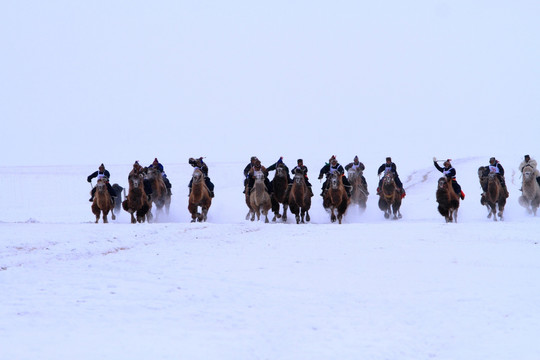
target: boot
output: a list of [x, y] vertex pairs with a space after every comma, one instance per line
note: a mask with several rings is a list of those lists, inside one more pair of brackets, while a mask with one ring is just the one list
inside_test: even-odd
[[93, 195], [89, 200], [89, 202], [93, 202]]
[[377, 190], [376, 194], [379, 195], [380, 195], [380, 187], [377, 187], [377, 188], [376, 192]]
[[406, 195], [405, 189], [403, 187], [401, 190], [401, 198], [403, 199]]
[[211, 198], [214, 198], [214, 192], [213, 191], [209, 191], [209, 194]]
[[465, 195], [463, 191], [461, 191], [460, 196], [463, 201], [465, 199]]
[[314, 195], [312, 189], [312, 187], [308, 187], [308, 189], [310, 197], [313, 197]]

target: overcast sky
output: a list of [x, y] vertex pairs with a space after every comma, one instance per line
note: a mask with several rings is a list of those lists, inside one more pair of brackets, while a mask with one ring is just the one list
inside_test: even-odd
[[0, 101], [3, 139], [0, 143], [1, 165], [45, 165], [150, 162], [156, 155], [164, 164], [184, 162], [190, 156], [206, 156], [209, 161], [248, 161], [251, 154], [273, 159], [281, 155], [289, 159], [308, 156], [322, 163], [335, 153], [344, 163], [356, 155], [407, 157], [430, 162], [433, 155], [458, 158], [470, 155], [499, 155], [509, 150], [540, 155], [538, 136], [540, 129], [540, 2], [536, 1], [281, 1], [36, 1], [3, 0], [0, 13], [0, 42], [2, 47]]

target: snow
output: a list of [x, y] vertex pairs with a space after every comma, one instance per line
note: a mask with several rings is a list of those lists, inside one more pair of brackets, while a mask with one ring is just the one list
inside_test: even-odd
[[[385, 220], [376, 205], [376, 157], [366, 159], [366, 176], [371, 193], [365, 213], [350, 207], [342, 225], [331, 224], [318, 196], [320, 184], [316, 179], [319, 167], [316, 160], [306, 159], [314, 189], [311, 224], [297, 225], [291, 216], [286, 223], [246, 222], [242, 190], [243, 162], [209, 162], [210, 173], [217, 192], [206, 223], [190, 223], [187, 208], [187, 188], [192, 168], [187, 164], [165, 164], [174, 192], [170, 216], [162, 216], [157, 223], [129, 224], [129, 215], [123, 211], [111, 224], [94, 224], [88, 199], [90, 187], [84, 178], [96, 169], [83, 166], [0, 168], [0, 185], [4, 206], [0, 214], [0, 319], [0, 359], [358, 359], [537, 359], [540, 349], [537, 338], [540, 328], [540, 289], [536, 286], [540, 268], [538, 241], [539, 221], [518, 205], [520, 178], [513, 170], [520, 160], [517, 154], [504, 163], [510, 195], [503, 222], [488, 220], [486, 209], [480, 205], [476, 169], [488, 160], [480, 156], [453, 160], [465, 194], [457, 224], [446, 224], [436, 210], [435, 189], [439, 174], [428, 159], [415, 168], [416, 160], [398, 162], [398, 170], [407, 190], [400, 221]], [[130, 164], [108, 166], [113, 181], [125, 186]]]

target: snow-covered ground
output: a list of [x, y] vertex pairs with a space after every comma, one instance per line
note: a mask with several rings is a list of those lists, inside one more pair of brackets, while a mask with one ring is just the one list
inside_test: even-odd
[[[377, 158], [366, 160], [366, 175], [371, 193], [365, 213], [350, 208], [342, 225], [332, 224], [322, 207], [317, 176], [321, 160], [307, 159], [315, 194], [310, 224], [296, 225], [290, 216], [287, 224], [246, 221], [242, 189], [243, 162], [209, 163], [216, 194], [207, 223], [190, 224], [187, 209], [187, 186], [192, 168], [187, 164], [164, 164], [174, 189], [171, 214], [152, 224], [129, 224], [129, 215], [123, 211], [115, 222], [94, 224], [88, 200], [90, 187], [85, 177], [96, 169], [86, 166], [0, 168], [0, 185], [3, 205], [0, 216], [0, 359], [416, 359], [537, 359], [540, 353], [540, 287], [539, 219], [527, 214], [517, 203], [521, 178], [513, 170], [521, 159], [517, 156], [503, 159], [510, 195], [503, 223], [486, 219], [487, 211], [480, 204], [476, 169], [487, 162], [486, 156], [454, 160], [460, 182], [467, 196], [460, 209], [458, 224], [446, 224], [436, 210], [435, 189], [439, 174], [430, 163], [431, 156], [420, 164], [405, 160], [397, 161], [399, 171], [408, 193], [402, 205], [403, 220], [384, 220], [375, 200]], [[125, 186], [131, 164], [107, 165], [113, 181]], [[262, 159], [266, 166], [276, 159]]]

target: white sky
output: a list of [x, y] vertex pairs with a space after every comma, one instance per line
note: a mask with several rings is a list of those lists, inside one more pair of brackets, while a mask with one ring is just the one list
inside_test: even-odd
[[310, 156], [323, 162], [333, 154], [346, 160], [369, 153], [381, 158], [418, 157], [422, 163], [429, 163], [433, 155], [457, 158], [473, 154], [498, 157], [507, 150], [535, 155], [538, 148], [540, 84], [540, 2], [536, 1], [331, 1], [279, 1], [265, 2], [239, 1], [90, 1], [7, 1], [2, 2], [0, 14], [0, 43], [3, 50], [0, 59], [0, 105], [4, 136], [0, 144], [3, 165], [83, 164], [149, 162], [157, 155], [164, 164], [184, 162], [190, 156], [206, 156], [209, 161], [247, 161], [252, 154], [273, 159], [281, 155], [290, 159]]

